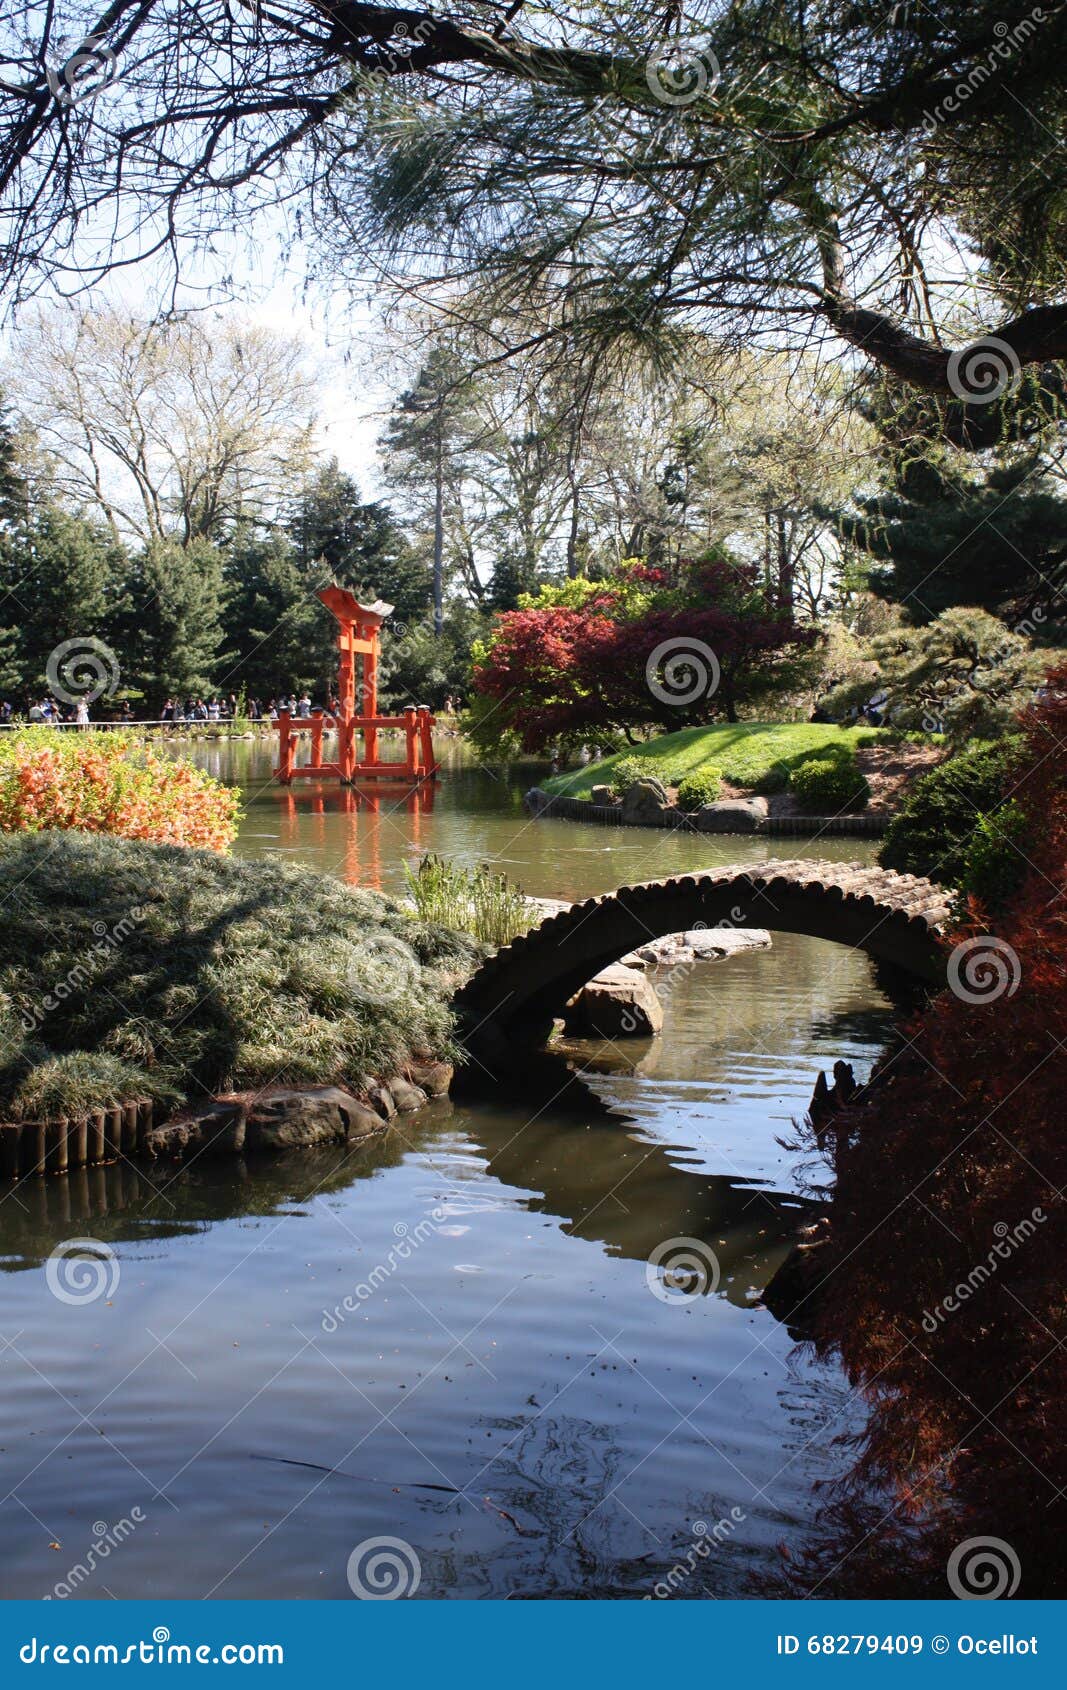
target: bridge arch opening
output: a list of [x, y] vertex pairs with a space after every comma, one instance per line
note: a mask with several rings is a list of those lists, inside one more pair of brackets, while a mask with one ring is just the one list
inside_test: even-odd
[[737, 865], [625, 887], [555, 915], [486, 960], [456, 996], [461, 1036], [471, 1054], [494, 1068], [516, 1048], [542, 1045], [569, 998], [599, 971], [654, 938], [703, 926], [750, 927], [803, 934], [859, 949], [876, 960], [893, 964], [914, 980], [935, 986], [945, 981], [940, 931], [948, 916], [947, 893], [929, 881], [865, 865], [806, 860], [774, 860], [758, 865]]

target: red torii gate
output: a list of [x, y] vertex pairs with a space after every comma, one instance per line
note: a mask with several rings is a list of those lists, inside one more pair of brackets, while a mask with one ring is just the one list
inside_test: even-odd
[[[349, 591], [335, 585], [320, 590], [317, 595], [338, 622], [338, 709], [335, 716], [316, 708], [309, 718], [293, 718], [288, 710], [278, 713], [279, 760], [273, 774], [284, 785], [299, 777], [335, 776], [347, 784], [366, 778], [404, 779], [411, 784], [436, 777], [439, 767], [434, 756], [432, 730], [435, 720], [427, 706], [408, 706], [401, 715], [389, 717], [377, 715], [377, 675], [381, 624], [394, 608], [380, 600], [363, 606]], [[377, 734], [382, 728], [399, 728], [405, 731], [405, 758], [404, 763], [379, 761]], [[322, 758], [323, 731], [326, 726], [335, 724], [338, 738], [337, 761], [324, 762]], [[298, 738], [310, 731], [310, 760], [298, 766], [295, 761]], [[358, 761], [356, 755], [356, 733], [364, 736], [364, 757]]]

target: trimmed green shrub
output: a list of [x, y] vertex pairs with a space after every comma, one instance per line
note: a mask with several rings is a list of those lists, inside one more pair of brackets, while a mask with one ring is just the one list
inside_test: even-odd
[[1010, 737], [996, 743], [976, 746], [947, 761], [917, 780], [887, 830], [877, 859], [883, 867], [924, 876], [943, 884], [958, 885], [964, 872], [966, 850], [982, 816], [997, 811], [1008, 783], [1008, 769], [1017, 754], [1018, 737]]
[[1000, 911], [1021, 887], [1028, 867], [1025, 849], [1014, 849], [1014, 842], [1024, 840], [1028, 831], [1028, 820], [1021, 806], [1011, 800], [1001, 805], [993, 815], [980, 815], [969, 840], [963, 848], [960, 897], [975, 896], [991, 913]]
[[652, 775], [663, 780], [660, 770], [633, 756], [627, 756], [618, 759], [611, 767], [609, 783], [614, 794], [621, 797], [633, 781]]
[[707, 766], [686, 775], [677, 786], [677, 801], [680, 808], [686, 811], [695, 811], [703, 806], [716, 802], [720, 796], [722, 779], [721, 772], [717, 767]]
[[810, 812], [831, 815], [846, 811], [857, 811], [865, 808], [870, 796], [870, 789], [852, 754], [847, 752], [843, 755], [809, 757], [794, 768], [789, 776], [789, 786], [802, 808]]

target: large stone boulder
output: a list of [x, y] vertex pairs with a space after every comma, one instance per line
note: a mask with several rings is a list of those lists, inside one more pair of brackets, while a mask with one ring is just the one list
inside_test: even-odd
[[398, 1075], [389, 1078], [388, 1087], [398, 1113], [414, 1113], [424, 1106], [428, 1100], [426, 1090]]
[[454, 1068], [452, 1063], [431, 1059], [411, 1065], [410, 1078], [413, 1085], [419, 1087], [429, 1098], [438, 1098], [448, 1094], [454, 1075]]
[[624, 821], [640, 823], [657, 820], [671, 804], [665, 786], [655, 776], [646, 776], [633, 781], [628, 787], [622, 799], [622, 811]]
[[535, 787], [528, 790], [523, 797], [523, 806], [527, 813], [535, 817], [551, 806], [551, 796], [541, 788]]
[[142, 1148], [149, 1157], [181, 1157], [187, 1154], [208, 1155], [232, 1155], [242, 1152], [246, 1141], [246, 1110], [243, 1100], [236, 1098], [216, 1101], [208, 1101], [198, 1106], [187, 1107], [169, 1119], [151, 1128], [145, 1135]]
[[338, 1087], [282, 1088], [257, 1096], [248, 1109], [244, 1145], [251, 1150], [279, 1151], [291, 1148], [365, 1137], [382, 1129], [383, 1123], [378, 1114]]
[[754, 797], [749, 799], [727, 800], [704, 806], [697, 812], [696, 825], [698, 831], [717, 833], [749, 833], [758, 831], [760, 824], [769, 815], [769, 808], [766, 798]]
[[613, 789], [610, 785], [598, 784], [591, 788], [590, 799], [593, 805], [604, 807], [613, 806], [617, 800]]
[[564, 1024], [567, 1034], [612, 1039], [624, 1037], [649, 1037], [659, 1032], [663, 1024], [663, 1010], [653, 987], [643, 973], [615, 964], [603, 970], [583, 987], [566, 1006]]

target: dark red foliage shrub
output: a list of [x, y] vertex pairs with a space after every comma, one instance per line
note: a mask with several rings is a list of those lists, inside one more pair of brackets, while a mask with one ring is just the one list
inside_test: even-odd
[[866, 1099], [841, 1115], [830, 1241], [815, 1253], [828, 1276], [818, 1297], [818, 1342], [838, 1354], [871, 1407], [861, 1458], [825, 1521], [826, 1535], [795, 1578], [821, 1596], [861, 1594], [947, 1596], [946, 1567], [951, 1550], [971, 1536], [994, 1536], [1009, 1544], [1022, 1566], [1019, 1597], [1067, 1596], [1065, 1401], [1067, 1397], [1067, 1307], [1063, 1287], [1067, 1168], [1067, 668], [1051, 676], [1044, 697], [1023, 717], [1024, 751], [1012, 775], [1015, 799], [1027, 817], [1025, 882], [994, 925], [976, 904], [946, 947], [955, 957], [956, 988], [942, 991], [889, 1058]]

